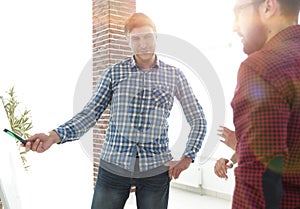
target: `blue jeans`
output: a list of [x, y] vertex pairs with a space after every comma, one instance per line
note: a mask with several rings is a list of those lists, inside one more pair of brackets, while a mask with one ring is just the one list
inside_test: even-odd
[[105, 170], [100, 167], [98, 173], [98, 177], [94, 192], [93, 200], [91, 209], [123, 209], [124, 206], [129, 196], [131, 187], [134, 186], [136, 187], [136, 200], [138, 209], [167, 209], [168, 205], [169, 191], [170, 180], [168, 176], [168, 172], [163, 173], [152, 177], [142, 178], [131, 178], [119, 176], [109, 172]]

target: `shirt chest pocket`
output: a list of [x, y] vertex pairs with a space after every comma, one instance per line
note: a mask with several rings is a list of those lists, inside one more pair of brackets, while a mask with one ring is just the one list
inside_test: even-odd
[[167, 87], [161, 86], [155, 86], [152, 90], [151, 98], [153, 102], [154, 102], [156, 107], [171, 109], [173, 102], [173, 97], [171, 91]]

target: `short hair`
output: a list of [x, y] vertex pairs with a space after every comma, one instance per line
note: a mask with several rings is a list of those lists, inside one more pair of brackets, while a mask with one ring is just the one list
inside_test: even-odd
[[279, 2], [281, 10], [282, 15], [287, 16], [298, 17], [300, 8], [300, 0], [276, 0]]
[[127, 35], [131, 32], [133, 28], [140, 27], [148, 25], [148, 26], [152, 27], [153, 31], [156, 32], [156, 27], [154, 23], [148, 16], [143, 13], [134, 13], [133, 15], [129, 17], [125, 23], [125, 25], [124, 29], [125, 35]]

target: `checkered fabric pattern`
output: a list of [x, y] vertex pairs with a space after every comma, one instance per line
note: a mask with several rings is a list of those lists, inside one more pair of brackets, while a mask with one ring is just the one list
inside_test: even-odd
[[157, 59], [156, 64], [152, 69], [145, 71], [139, 68], [132, 57], [106, 69], [100, 78], [95, 93], [91, 99], [81, 112], [74, 116], [71, 120], [60, 126], [56, 130], [62, 139], [62, 143], [78, 139], [92, 127], [93, 127], [105, 109], [110, 105], [110, 119], [105, 141], [101, 153], [101, 159], [105, 161], [119, 166], [133, 172], [136, 153], [138, 153], [141, 171], [146, 171], [162, 165], [172, 159], [171, 153], [169, 148], [168, 127], [167, 117], [168, 118], [174, 102], [175, 97], [179, 100], [187, 120], [191, 126], [188, 142], [183, 155], [194, 159], [200, 148], [206, 132], [206, 120], [202, 109], [184, 75], [178, 68], [168, 65]]
[[265, 203], [262, 186], [262, 175], [266, 170], [266, 166], [274, 156], [284, 156], [285, 160], [282, 181], [284, 193], [280, 208], [285, 209], [300, 209], [300, 26], [291, 26], [278, 34], [274, 37], [260, 50], [250, 55], [240, 66], [235, 94], [231, 104], [233, 109], [237, 140], [238, 167], [235, 169], [236, 181], [232, 209], [252, 209], [265, 208]]

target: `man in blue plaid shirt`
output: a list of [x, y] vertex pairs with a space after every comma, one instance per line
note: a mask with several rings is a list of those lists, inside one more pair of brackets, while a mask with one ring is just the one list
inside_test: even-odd
[[[94, 126], [109, 104], [110, 106], [110, 116], [109, 125], [101, 153], [99, 170], [93, 198], [92, 209], [119, 209], [123, 208], [128, 197], [132, 186], [136, 186], [137, 205], [139, 209], [166, 209], [168, 205], [169, 189], [169, 183], [172, 178], [178, 178], [181, 172], [189, 167], [200, 148], [206, 132], [206, 121], [202, 109], [184, 75], [180, 70], [159, 60], [155, 53], [156, 43], [156, 27], [150, 18], [141, 13], [135, 13], [125, 23], [125, 33], [129, 44], [133, 51], [133, 57], [120, 62], [106, 69], [100, 77], [94, 94], [83, 110], [76, 115], [70, 120], [48, 134], [37, 134], [28, 139], [26, 149], [44, 153], [52, 144], [77, 140], [90, 129]], [[176, 96], [191, 127], [185, 150], [180, 161], [174, 163], [169, 146], [167, 117], [168, 119]]]

